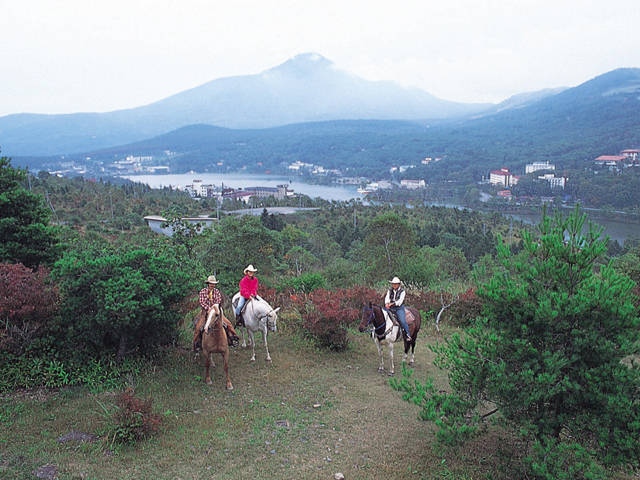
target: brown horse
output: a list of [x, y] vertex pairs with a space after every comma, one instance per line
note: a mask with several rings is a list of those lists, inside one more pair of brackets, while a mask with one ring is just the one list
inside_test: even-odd
[[223, 324], [224, 313], [220, 310], [220, 314], [216, 314], [215, 310], [211, 309], [208, 316], [205, 329], [202, 336], [202, 351], [205, 357], [205, 383], [212, 384], [210, 373], [210, 368], [215, 366], [212, 360], [212, 353], [220, 353], [223, 361], [223, 368], [226, 379], [226, 390], [232, 390], [233, 386], [230, 378], [228, 369], [229, 355], [229, 350], [227, 334]]
[[421, 326], [421, 317], [419, 311], [413, 307], [405, 307], [407, 324], [408, 324], [411, 341], [407, 341], [402, 334], [400, 326], [395, 319], [392, 319], [390, 314], [379, 305], [375, 305], [370, 302], [363, 306], [361, 321], [358, 328], [360, 332], [364, 332], [370, 325], [372, 329], [372, 337], [377, 347], [379, 356], [379, 363], [378, 372], [385, 372], [383, 353], [383, 346], [387, 346], [389, 353], [390, 368], [388, 372], [389, 375], [394, 375], [394, 343], [398, 341], [402, 338], [404, 341], [404, 349], [403, 362], [407, 361], [409, 350], [411, 348], [411, 353], [409, 365], [413, 365], [415, 361], [414, 352], [416, 340]]

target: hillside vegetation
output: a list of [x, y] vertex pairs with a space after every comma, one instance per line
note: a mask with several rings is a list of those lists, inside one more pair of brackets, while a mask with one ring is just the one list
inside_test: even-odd
[[[636, 360], [640, 343], [635, 284], [640, 278], [640, 250], [631, 243], [613, 253], [578, 209], [567, 217], [553, 213], [534, 229], [512, 223], [500, 216], [456, 209], [299, 200], [295, 204], [316, 209], [289, 215], [236, 216], [234, 202], [224, 204], [216, 226], [200, 231], [180, 218], [215, 212], [214, 206], [168, 189], [153, 191], [146, 186], [62, 179], [44, 174], [32, 178], [3, 159], [0, 175], [0, 223], [31, 252], [39, 239], [23, 233], [46, 225], [57, 247], [35, 267], [25, 266], [13, 249], [0, 259], [2, 289], [13, 293], [1, 298], [0, 405], [0, 472], [26, 479], [35, 469], [52, 464], [63, 478], [188, 478], [217, 473], [222, 478], [328, 477], [340, 471], [348, 478], [631, 478], [638, 465], [636, 394], [640, 381]], [[258, 266], [262, 294], [272, 305], [281, 307], [278, 332], [268, 337], [274, 364], [251, 363], [244, 349], [232, 351], [233, 392], [223, 392], [219, 366], [212, 387], [202, 383], [202, 367], [191, 351], [191, 324], [198, 311], [197, 294], [208, 275], [216, 274], [227, 305], [247, 264]], [[379, 302], [393, 275], [403, 279], [408, 302], [423, 312], [417, 365], [391, 381], [375, 372], [378, 356], [369, 337], [356, 331], [364, 302]], [[175, 230], [172, 237], [155, 234], [141, 221], [144, 215], [162, 213]], [[89, 443], [70, 442], [57, 440], [71, 432], [84, 432]], [[16, 200], [25, 197], [38, 199], [16, 217]], [[263, 207], [279, 203], [269, 198]]]

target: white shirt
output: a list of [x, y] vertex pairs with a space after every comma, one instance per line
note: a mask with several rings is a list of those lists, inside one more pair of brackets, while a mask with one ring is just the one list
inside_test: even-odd
[[388, 289], [385, 298], [385, 305], [394, 302], [396, 306], [401, 306], [405, 298], [405, 290], [401, 286], [397, 289], [392, 288]]

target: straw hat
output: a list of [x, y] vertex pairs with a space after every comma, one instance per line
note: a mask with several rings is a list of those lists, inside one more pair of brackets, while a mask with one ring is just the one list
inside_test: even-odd
[[244, 271], [245, 275], [248, 271], [253, 272], [257, 272], [257, 269], [251, 264], [244, 269]]
[[401, 281], [397, 276], [395, 277], [390, 281], [389, 282], [389, 283], [394, 284], [401, 284]]
[[217, 284], [219, 283], [216, 278], [215, 275], [209, 275], [205, 283], [210, 284]]

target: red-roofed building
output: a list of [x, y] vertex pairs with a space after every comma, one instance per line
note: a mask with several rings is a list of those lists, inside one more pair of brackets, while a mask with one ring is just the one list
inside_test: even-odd
[[619, 153], [626, 158], [631, 160], [635, 162], [636, 160], [637, 162], [639, 155], [640, 157], [640, 150], [638, 149], [626, 149]]
[[507, 168], [502, 168], [499, 170], [490, 171], [489, 182], [492, 185], [499, 185], [509, 187], [517, 184], [518, 178], [511, 173]]
[[619, 166], [627, 157], [620, 155], [601, 155], [594, 160], [595, 164], [610, 166]]

